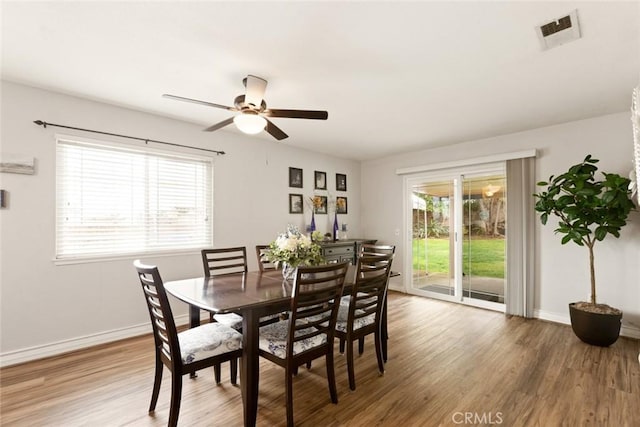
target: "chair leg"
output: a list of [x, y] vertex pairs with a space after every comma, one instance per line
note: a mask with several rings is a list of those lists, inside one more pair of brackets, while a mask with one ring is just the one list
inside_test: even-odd
[[237, 370], [238, 360], [237, 358], [233, 358], [230, 362], [230, 376], [232, 386], [237, 384]]
[[361, 337], [359, 340], [359, 355], [362, 355], [364, 351], [364, 337]]
[[310, 370], [312, 365], [312, 361], [308, 361], [306, 364], [306, 368], [309, 370]]
[[345, 346], [345, 340], [341, 338], [339, 340], [339, 350], [340, 354], [344, 354]]
[[221, 380], [221, 363], [220, 365], [219, 363], [214, 365], [214, 375], [216, 384], [220, 384]]
[[149, 412], [155, 411], [155, 409], [159, 394], [162, 378], [163, 368], [164, 366], [161, 360], [160, 355], [158, 351], [156, 351], [155, 374], [154, 379], [154, 383], [151, 400], [149, 408]]
[[293, 373], [287, 368], [285, 369], [286, 395], [286, 405], [287, 427], [294, 427], [293, 408]]
[[334, 364], [333, 353], [333, 346], [330, 347], [326, 355], [326, 364], [327, 374], [330, 396], [332, 403], [337, 404], [338, 400], [336, 384]]
[[354, 358], [353, 343], [350, 339], [347, 343], [347, 365], [349, 382], [349, 386], [352, 391], [355, 391], [356, 387], [355, 383], [354, 362]]
[[377, 332], [373, 335], [375, 335], [375, 343], [376, 353], [379, 371], [382, 374], [384, 374], [384, 364], [382, 347], [382, 343], [381, 334]]
[[182, 376], [174, 372], [172, 375], [172, 385], [171, 396], [170, 409], [169, 420], [168, 427], [176, 427], [177, 425], [180, 408], [181, 400], [182, 380]]

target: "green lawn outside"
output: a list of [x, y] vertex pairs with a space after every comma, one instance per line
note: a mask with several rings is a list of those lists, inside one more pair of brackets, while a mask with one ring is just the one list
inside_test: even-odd
[[[504, 278], [505, 244], [505, 239], [484, 239], [474, 238], [470, 241], [466, 239], [463, 243], [463, 272], [468, 275], [497, 278]], [[449, 268], [449, 239], [427, 238], [429, 239], [413, 239], [413, 270], [425, 270], [425, 252], [427, 264], [426, 269], [430, 273], [447, 272]]]

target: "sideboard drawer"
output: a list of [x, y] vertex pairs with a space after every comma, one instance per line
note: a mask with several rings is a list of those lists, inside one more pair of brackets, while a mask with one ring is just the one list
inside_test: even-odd
[[353, 256], [354, 248], [353, 244], [349, 246], [340, 247], [326, 248], [324, 251], [326, 256], [330, 256], [345, 255]]
[[342, 243], [336, 242], [330, 244], [322, 245], [322, 253], [327, 262], [331, 263], [335, 262], [339, 262], [348, 261], [355, 265], [355, 246], [354, 242], [346, 242]]

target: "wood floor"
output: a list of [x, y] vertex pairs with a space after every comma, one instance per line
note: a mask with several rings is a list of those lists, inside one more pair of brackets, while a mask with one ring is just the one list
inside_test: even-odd
[[[356, 358], [356, 392], [349, 391], [344, 357], [336, 355], [339, 404], [330, 403], [323, 361], [316, 361], [309, 372], [303, 367], [294, 381], [294, 414], [297, 426], [445, 426], [478, 425], [531, 426], [640, 426], [640, 365], [638, 361], [640, 341], [622, 338], [608, 349], [590, 346], [579, 341], [568, 326], [513, 317], [489, 311], [391, 292], [389, 300], [389, 358], [384, 376], [378, 376], [373, 340], [367, 339], [364, 356]], [[1, 426], [163, 426], [167, 425], [170, 377], [166, 370], [156, 412], [149, 416], [147, 412], [153, 380], [153, 355], [151, 334], [48, 359], [1, 369]], [[222, 386], [215, 386], [212, 370], [203, 370], [194, 381], [185, 376], [179, 426], [242, 426], [240, 389], [229, 384], [229, 368], [224, 365]], [[284, 371], [272, 363], [262, 360], [257, 426], [285, 426]]]

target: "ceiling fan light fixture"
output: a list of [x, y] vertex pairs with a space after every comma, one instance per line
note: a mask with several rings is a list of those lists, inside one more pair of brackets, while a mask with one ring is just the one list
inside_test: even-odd
[[233, 120], [237, 128], [244, 133], [252, 135], [260, 133], [266, 127], [267, 121], [256, 113], [252, 112], [245, 112], [235, 116]]

